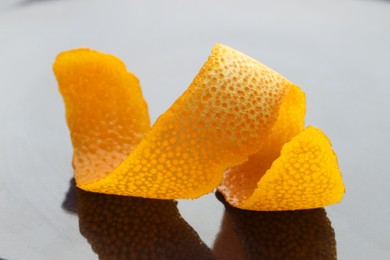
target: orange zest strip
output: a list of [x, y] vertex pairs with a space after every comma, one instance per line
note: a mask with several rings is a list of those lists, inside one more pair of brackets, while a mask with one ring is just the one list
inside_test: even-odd
[[150, 128], [150, 122], [146, 103], [143, 98], [138, 79], [134, 75], [127, 71], [123, 62], [111, 55], [101, 53], [87, 49], [78, 49], [59, 54], [53, 67], [66, 108], [66, 117], [72, 140], [74, 150], [73, 163], [77, 185], [83, 185], [97, 181], [109, 174], [112, 170], [120, 164], [142, 139], [144, 135]]
[[234, 167], [226, 171], [219, 189], [230, 203], [235, 202], [235, 205], [240, 205], [251, 195], [256, 187], [258, 182], [270, 167], [273, 161], [279, 157], [282, 146], [304, 129], [304, 120], [306, 109], [306, 104], [305, 95], [300, 88], [296, 86], [292, 86], [285, 99], [280, 109], [278, 119], [272, 127], [270, 133], [264, 141], [262, 148], [255, 154], [249, 157], [248, 161], [236, 167]]
[[312, 127], [308, 127], [283, 146], [280, 156], [274, 161], [269, 169], [256, 181], [257, 185], [247, 197], [239, 196], [234, 197], [229, 195], [230, 187], [235, 185], [231, 182], [223, 185], [219, 188], [229, 203], [236, 207], [244, 209], [267, 211], [304, 209], [316, 208], [329, 205], [341, 201], [343, 195], [345, 190], [335, 153], [332, 149], [330, 141], [319, 129]]
[[[133, 76], [126, 71], [123, 64], [111, 56], [87, 50], [79, 50], [66, 52], [58, 56], [54, 68], [65, 103], [68, 123], [71, 133], [75, 153], [74, 160], [76, 186], [88, 191], [162, 199], [195, 198], [212, 191], [220, 183], [225, 170], [247, 161], [249, 156], [258, 152], [265, 143], [266, 138], [279, 115], [279, 110], [289, 90], [294, 88], [293, 84], [277, 73], [253, 59], [224, 45], [216, 44], [211, 55], [187, 90], [176, 101], [156, 122], [149, 131], [146, 105], [142, 98], [137, 80], [129, 81]], [[113, 115], [121, 117], [122, 132], [116, 129], [117, 122]], [[125, 150], [119, 146], [123, 143], [129, 143]], [[129, 155], [116, 167], [125, 154]], [[133, 95], [131, 89], [137, 89], [137, 94]], [[135, 108], [129, 110], [128, 106]]]

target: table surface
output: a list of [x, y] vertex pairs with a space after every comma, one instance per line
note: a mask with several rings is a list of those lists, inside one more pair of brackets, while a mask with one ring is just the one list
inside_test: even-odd
[[[209, 258], [212, 253], [222, 259], [261, 256], [282, 252], [298, 256], [291, 244], [314, 255], [320, 252], [332, 255], [336, 241], [338, 259], [390, 259], [390, 209], [389, 204], [390, 178], [388, 165], [390, 141], [389, 103], [390, 91], [388, 77], [390, 66], [390, 1], [371, 0], [223, 1], [180, 1], [176, 0], [156, 1], [98, 1], [90, 0], [18, 1], [2, 0], [0, 6], [0, 258], [13, 259], [94, 259], [108, 255], [125, 254], [138, 250], [150, 256], [191, 254], [195, 258]], [[347, 190], [342, 202], [322, 209], [297, 212], [268, 213], [240, 211], [225, 205], [218, 195], [213, 193], [196, 200], [158, 201], [86, 193], [74, 187], [71, 164], [72, 148], [64, 116], [64, 108], [51, 67], [56, 55], [61, 51], [84, 46], [116, 55], [140, 78], [145, 98], [148, 102], [152, 121], [156, 120], [188, 86], [207, 57], [215, 41], [231, 46], [257, 59], [276, 70], [301, 87], [307, 94], [307, 124], [319, 127], [329, 136], [337, 153]], [[279, 234], [286, 234], [283, 240]]]

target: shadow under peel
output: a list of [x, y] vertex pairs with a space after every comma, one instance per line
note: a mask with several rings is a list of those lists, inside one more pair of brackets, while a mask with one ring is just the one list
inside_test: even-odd
[[[69, 212], [74, 212], [74, 204], [79, 218], [79, 226], [81, 234], [86, 238], [95, 252], [99, 255], [99, 259], [213, 259], [211, 249], [203, 242], [195, 231], [181, 216], [178, 210], [176, 201], [166, 200], [148, 199], [88, 192], [75, 187], [71, 180], [71, 185], [62, 207]], [[71, 201], [76, 197], [77, 203]], [[72, 195], [74, 190], [77, 196]]]
[[[217, 192], [217, 196], [225, 205], [225, 211], [220, 232], [215, 242], [213, 250], [214, 255], [219, 259], [337, 259], [335, 233], [327, 216], [324, 208], [305, 210], [264, 212], [243, 210], [235, 208], [227, 204], [222, 195]], [[229, 253], [225, 250], [233, 250]]]

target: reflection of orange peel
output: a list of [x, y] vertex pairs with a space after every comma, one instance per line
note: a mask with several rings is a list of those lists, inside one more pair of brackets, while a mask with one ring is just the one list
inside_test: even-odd
[[[210, 192], [222, 182], [220, 190], [234, 206], [257, 210], [274, 210], [319, 207], [340, 201], [344, 190], [336, 158], [327, 139], [320, 131], [310, 127], [302, 132], [305, 107], [304, 95], [301, 90], [276, 72], [247, 56], [226, 46], [216, 44], [211, 55], [190, 86], [165, 113], [161, 115], [154, 125], [149, 130], [149, 119], [137, 78], [127, 71], [123, 63], [112, 56], [85, 49], [74, 50], [60, 54], [53, 67], [65, 102], [68, 123], [74, 148], [74, 166], [77, 186], [85, 190], [104, 193], [165, 199], [184, 198], [195, 198]], [[251, 166], [260, 166], [259, 171], [253, 174]], [[232, 167], [227, 173], [222, 181], [223, 171]], [[279, 157], [281, 147], [292, 138], [291, 142], [284, 146]]]

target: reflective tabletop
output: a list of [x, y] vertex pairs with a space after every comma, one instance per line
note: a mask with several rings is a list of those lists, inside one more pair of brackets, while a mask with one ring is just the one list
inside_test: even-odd
[[[390, 120], [388, 115], [390, 91], [388, 77], [390, 66], [390, 1], [381, 0], [209, 1], [49, 0], [2, 0], [0, 4], [0, 258], [9, 259], [211, 259], [340, 259], [390, 259], [390, 209], [388, 200], [390, 196], [390, 177], [387, 164], [390, 144]], [[239, 210], [228, 205], [219, 193], [214, 192], [195, 200], [158, 200], [91, 193], [76, 188], [71, 164], [73, 151], [65, 117], [64, 105], [52, 70], [52, 64], [58, 52], [79, 47], [87, 47], [118, 56], [140, 80], [153, 122], [183, 93], [206, 60], [215, 42], [228, 45], [249, 55], [274, 69], [302, 88], [307, 98], [306, 124], [320, 127], [329, 137], [337, 154], [347, 191], [341, 203], [318, 209], [278, 212], [260, 212]]]

